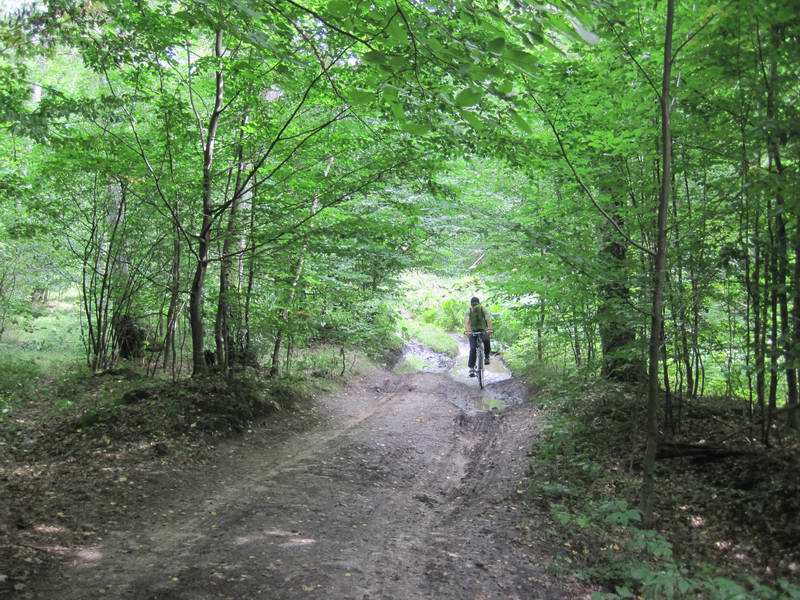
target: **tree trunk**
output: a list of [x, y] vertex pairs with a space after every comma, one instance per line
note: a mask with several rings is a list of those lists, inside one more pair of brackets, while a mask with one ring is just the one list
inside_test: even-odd
[[170, 294], [170, 301], [167, 316], [164, 343], [163, 369], [166, 370], [169, 363], [171, 362], [174, 377], [175, 359], [175, 334], [178, 317], [178, 310], [180, 298], [180, 260], [181, 246], [180, 233], [176, 224], [173, 228], [173, 252], [171, 273]]
[[[767, 345], [767, 328], [769, 313], [769, 309], [771, 304], [770, 291], [771, 287], [770, 276], [770, 270], [771, 232], [769, 236], [770, 241], [768, 247], [761, 249], [765, 253], [762, 259], [764, 271], [763, 296], [761, 315], [761, 338], [759, 341], [762, 367], [761, 372], [761, 384], [762, 396], [766, 397], [766, 367]], [[765, 411], [762, 423], [762, 427], [766, 428], [768, 417]], [[762, 438], [766, 440], [766, 429], [762, 430]], [[769, 231], [769, 219], [767, 218], [767, 226]], [[757, 377], [757, 388], [759, 382]]]
[[666, 333], [665, 320], [662, 313], [661, 332], [661, 341], [662, 367], [664, 386], [664, 430], [672, 437], [675, 432], [675, 421], [674, 416], [672, 391], [670, 383], [667, 346], [666, 341]]
[[[764, 428], [764, 444], [770, 446], [770, 435], [776, 412], [778, 376], [778, 367], [777, 363], [779, 350], [778, 333], [778, 294], [776, 280], [779, 267], [775, 247], [775, 238], [773, 221], [769, 220], [769, 280], [770, 314], [771, 318], [770, 327], [770, 373], [768, 405], [766, 422]], [[767, 214], [773, 211], [770, 201], [768, 205]]]
[[670, 120], [670, 82], [672, 62], [672, 44], [674, 13], [674, 0], [667, 0], [667, 13], [665, 29], [664, 60], [661, 99], [662, 168], [658, 215], [657, 238], [654, 265], [649, 350], [649, 365], [647, 415], [647, 443], [644, 460], [644, 473], [641, 496], [641, 510], [645, 527], [652, 527], [654, 519], [653, 510], [655, 495], [655, 459], [658, 442], [657, 414], [659, 379], [659, 354], [661, 335], [663, 292], [665, 279], [665, 270], [667, 235], [667, 220], [668, 204], [671, 192], [671, 165], [672, 143]]
[[[800, 216], [797, 217], [794, 245], [795, 255], [795, 261], [793, 279], [794, 298], [792, 315], [794, 326], [792, 337], [792, 361], [789, 367], [794, 371], [796, 379], [800, 374], [800, 332]], [[788, 421], [788, 425], [793, 428], [796, 428], [798, 419], [797, 412], [798, 411], [797, 402], [789, 406]]]
[[777, 117], [776, 107], [778, 92], [777, 52], [782, 40], [782, 28], [774, 25], [770, 29], [771, 42], [768, 79], [766, 83], [767, 93], [767, 120], [769, 124], [767, 143], [770, 162], [777, 176], [774, 195], [775, 201], [775, 250], [778, 260], [778, 269], [773, 275], [774, 286], [777, 290], [780, 313], [780, 345], [783, 352], [787, 385], [788, 424], [793, 428], [797, 428], [797, 418], [798, 390], [794, 360], [796, 352], [791, 343], [791, 337], [797, 329], [797, 324], [792, 325], [789, 320], [788, 301], [786, 287], [786, 281], [789, 270], [786, 226], [784, 216], [787, 212], [783, 193], [785, 176], [781, 156], [780, 141], [774, 131], [774, 122]]
[[226, 372], [232, 361], [232, 343], [230, 329], [232, 310], [230, 294], [230, 273], [232, 269], [234, 245], [237, 243], [236, 234], [237, 221], [242, 194], [242, 176], [245, 166], [243, 158], [243, 143], [244, 129], [248, 121], [248, 115], [246, 111], [243, 116], [240, 128], [236, 180], [226, 229], [224, 237], [220, 266], [218, 303], [215, 324], [215, 335], [217, 364]]
[[[308, 247], [308, 236], [304, 235], [303, 242], [297, 260], [286, 305], [281, 314], [281, 324], [278, 329], [273, 346], [272, 359], [269, 376], [273, 377], [278, 376], [280, 360], [280, 352], [284, 331], [288, 328], [289, 318], [289, 310], [294, 300], [302, 276], [306, 254]], [[319, 211], [319, 199], [317, 195], [314, 195], [310, 207], [310, 217], [312, 217]], [[330, 157], [322, 177], [327, 178], [333, 163], [333, 157]], [[288, 363], [291, 352], [291, 347], [287, 346], [286, 365], [288, 372]]]
[[287, 306], [281, 311], [281, 320], [282, 324], [277, 332], [273, 347], [272, 362], [270, 369], [269, 376], [274, 377], [278, 375], [280, 359], [280, 353], [284, 330], [288, 327], [290, 310], [289, 308], [294, 300], [303, 270], [305, 259], [305, 253], [307, 249], [307, 241], [304, 241], [295, 267], [287, 301]]
[[543, 361], [543, 334], [546, 312], [546, 306], [544, 298], [539, 298], [539, 312], [536, 329], [537, 337], [537, 358], [540, 365]]
[[[606, 267], [607, 278], [599, 287], [599, 303], [597, 314], [603, 359], [602, 374], [605, 378], [618, 381], [633, 382], [642, 380], [642, 367], [633, 357], [633, 346], [637, 338], [627, 308], [630, 295], [630, 291], [627, 279], [627, 245], [620, 241], [611, 225], [604, 225], [605, 243], [601, 251]], [[620, 228], [624, 225], [621, 215], [621, 206], [615, 195], [613, 182], [607, 180], [603, 192], [614, 199], [613, 219]]]
[[[214, 151], [217, 129], [223, 108], [224, 78], [221, 62], [218, 63], [215, 79], [215, 99], [214, 108], [210, 116], [204, 152], [202, 191], [203, 218], [198, 238], [197, 262], [190, 292], [190, 326], [191, 330], [193, 375], [201, 375], [208, 372], [204, 354], [205, 331], [204, 331], [202, 306], [205, 277], [207, 272], [213, 220], [212, 205], [212, 194]], [[222, 43], [222, 32], [219, 28], [216, 32], [214, 49], [216, 60], [221, 61], [223, 52]]]

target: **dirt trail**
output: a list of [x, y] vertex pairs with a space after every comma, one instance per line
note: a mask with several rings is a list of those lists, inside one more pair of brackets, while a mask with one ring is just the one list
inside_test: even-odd
[[476, 410], [489, 397], [519, 397], [513, 380], [501, 381], [483, 392], [444, 373], [393, 374], [376, 370], [320, 402], [324, 418], [308, 429], [294, 430], [289, 415], [221, 448], [213, 463], [172, 483], [148, 506], [131, 513], [96, 544], [71, 554], [60, 569], [33, 586], [26, 597], [67, 600], [97, 598], [155, 600], [341, 598], [370, 599], [490, 599], [575, 598], [577, 593], [545, 572], [547, 555], [527, 529], [532, 514], [523, 505], [527, 465], [526, 452], [539, 427], [535, 410], [527, 403], [501, 412]]

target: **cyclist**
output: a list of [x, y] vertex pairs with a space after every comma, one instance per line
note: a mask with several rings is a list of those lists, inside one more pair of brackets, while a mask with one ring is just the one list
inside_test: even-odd
[[470, 344], [470, 349], [468, 363], [470, 377], [475, 377], [476, 348], [477, 336], [469, 335], [473, 332], [480, 332], [484, 347], [485, 364], [489, 364], [490, 342], [490, 338], [492, 331], [491, 315], [482, 305], [478, 297], [472, 297], [470, 301], [470, 307], [465, 316], [465, 333], [468, 337]]

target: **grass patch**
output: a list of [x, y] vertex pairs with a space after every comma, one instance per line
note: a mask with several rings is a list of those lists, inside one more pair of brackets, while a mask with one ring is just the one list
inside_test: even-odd
[[16, 359], [6, 355], [0, 355], [0, 416], [12, 406], [21, 400], [31, 395], [35, 388], [35, 383], [42, 373], [40, 366], [34, 361], [30, 359]]
[[458, 356], [459, 351], [457, 342], [443, 329], [431, 323], [426, 323], [413, 319], [404, 319], [401, 324], [402, 332], [406, 339], [414, 338], [432, 350], [453, 357]]
[[64, 302], [52, 302], [42, 306], [34, 306], [27, 315], [10, 318], [0, 343], [0, 352], [20, 358], [31, 359], [46, 367], [75, 360], [81, 357], [83, 350], [80, 335], [80, 324], [78, 308], [76, 304]]
[[6, 328], [0, 341], [0, 420], [7, 416], [14, 407], [34, 399], [43, 394], [50, 395], [46, 381], [54, 379], [54, 373], [69, 371], [81, 360], [83, 350], [80, 339], [80, 326], [78, 308], [74, 302], [55, 301], [44, 305], [34, 305], [25, 314], [11, 317], [6, 324]]

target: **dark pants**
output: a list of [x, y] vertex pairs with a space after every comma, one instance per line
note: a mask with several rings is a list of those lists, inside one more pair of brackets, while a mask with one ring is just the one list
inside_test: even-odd
[[[470, 348], [468, 366], [471, 370], [475, 367], [476, 359], [476, 344], [478, 336], [469, 335]], [[484, 352], [484, 356], [488, 358], [490, 351], [490, 340], [489, 336], [486, 332], [483, 331], [474, 333], [480, 333], [483, 340]]]

